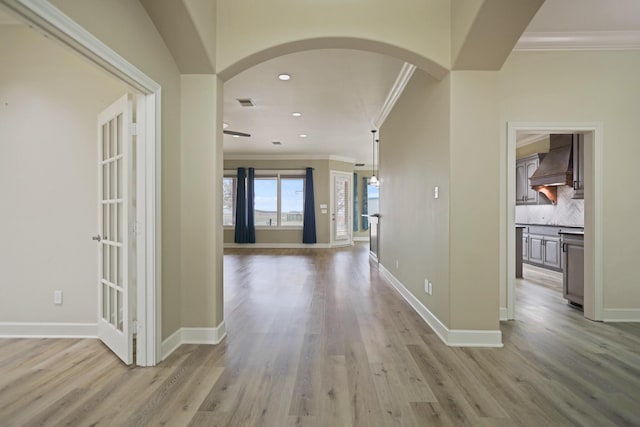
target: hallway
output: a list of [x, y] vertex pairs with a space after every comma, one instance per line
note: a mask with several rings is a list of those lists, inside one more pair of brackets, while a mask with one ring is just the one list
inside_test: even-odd
[[503, 323], [504, 349], [447, 348], [416, 313], [383, 281], [368, 260], [367, 246], [359, 243], [353, 248], [330, 250], [227, 250], [224, 258], [227, 337], [219, 346], [184, 345], [156, 368], [125, 368], [96, 340], [0, 340], [0, 426], [35, 425], [111, 425], [296, 426], [555, 425], [636, 425], [640, 422], [637, 401], [640, 391], [640, 327], [636, 324], [605, 324], [586, 321], [549, 290], [521, 280], [516, 322]]

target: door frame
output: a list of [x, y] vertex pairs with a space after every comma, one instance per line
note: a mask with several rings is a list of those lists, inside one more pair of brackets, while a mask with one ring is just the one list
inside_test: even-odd
[[[330, 219], [329, 217], [330, 225], [330, 243], [332, 247], [349, 246], [353, 244], [353, 202], [354, 204], [353, 195], [353, 173], [334, 170], [330, 170]], [[335, 181], [334, 177], [337, 175], [341, 175], [349, 179], [350, 185], [348, 195], [349, 205], [347, 208], [348, 213], [347, 224], [347, 228], [349, 236], [348, 240], [344, 241], [345, 242], [335, 240], [335, 226], [333, 217], [335, 206]]]
[[[515, 318], [515, 183], [516, 143], [517, 132], [555, 132], [562, 133], [573, 132], [585, 134], [585, 164], [590, 173], [585, 179], [587, 183], [584, 196], [585, 210], [585, 229], [590, 230], [585, 235], [585, 293], [584, 316], [592, 320], [603, 320], [603, 220], [602, 216], [603, 178], [603, 123], [597, 122], [507, 122], [506, 146], [501, 152], [506, 153], [506, 165], [503, 161], [503, 180], [507, 187], [501, 191], [501, 204], [503, 213], [500, 217], [502, 236], [500, 246], [501, 293], [500, 320], [511, 320]], [[506, 308], [502, 305], [506, 295]]]
[[154, 366], [160, 361], [161, 329], [161, 135], [161, 86], [156, 82], [47, 1], [31, 0], [0, 0], [0, 3], [10, 10], [16, 17], [52, 39], [65, 45], [139, 92], [136, 105], [137, 121], [138, 144], [137, 169], [137, 202], [136, 231], [138, 236], [137, 253], [137, 331], [136, 364], [140, 366]]

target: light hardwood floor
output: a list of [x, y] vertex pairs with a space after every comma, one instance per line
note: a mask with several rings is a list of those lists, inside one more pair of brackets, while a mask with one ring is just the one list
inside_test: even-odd
[[126, 368], [96, 340], [53, 340], [19, 339], [0, 340], [0, 426], [95, 426], [163, 425], [172, 426], [419, 426], [444, 425], [607, 426], [640, 425], [640, 326], [636, 324], [603, 324], [583, 320], [581, 312], [567, 307], [557, 291], [523, 280], [518, 280], [517, 321], [503, 323], [504, 349], [447, 348], [369, 263], [365, 244], [349, 250], [229, 250], [225, 256], [225, 294], [228, 337], [219, 346], [185, 345], [155, 368]]

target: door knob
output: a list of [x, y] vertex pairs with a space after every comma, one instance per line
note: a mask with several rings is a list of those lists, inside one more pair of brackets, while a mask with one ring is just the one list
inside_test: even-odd
[[102, 240], [100, 235], [99, 234], [95, 236], [92, 236], [92, 240], [100, 242]]

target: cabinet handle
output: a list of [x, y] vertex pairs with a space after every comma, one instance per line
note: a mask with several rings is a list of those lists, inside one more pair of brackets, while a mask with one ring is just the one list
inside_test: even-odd
[[566, 243], [563, 243], [562, 246], [562, 252], [567, 252]]
[[574, 190], [578, 190], [579, 188], [579, 181], [574, 181], [573, 184], [573, 188]]

